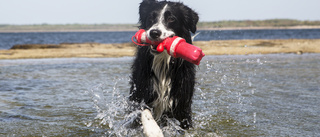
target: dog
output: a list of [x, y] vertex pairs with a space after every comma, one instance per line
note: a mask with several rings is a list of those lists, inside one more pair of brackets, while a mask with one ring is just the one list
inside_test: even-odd
[[[173, 118], [178, 120], [182, 129], [188, 129], [192, 127], [192, 112], [191, 108], [195, 82], [196, 67], [195, 65], [180, 58], [176, 58], [172, 57], [165, 52], [159, 53], [156, 49], [158, 45], [152, 45], [150, 46], [138, 46], [135, 58], [131, 68], [132, 72], [130, 79], [130, 92], [129, 101], [138, 104], [143, 104], [147, 105], [142, 109], [147, 109], [151, 111], [153, 118], [159, 123], [165, 123], [166, 118]], [[139, 29], [145, 29], [148, 39], [156, 41], [161, 41], [169, 37], [178, 36], [184, 38], [188, 43], [192, 44], [192, 40], [191, 33], [195, 33], [197, 29], [196, 25], [199, 19], [198, 14], [192, 9], [180, 2], [175, 2], [151, 0], [144, 0], [140, 3], [139, 10], [139, 22], [140, 24]]]

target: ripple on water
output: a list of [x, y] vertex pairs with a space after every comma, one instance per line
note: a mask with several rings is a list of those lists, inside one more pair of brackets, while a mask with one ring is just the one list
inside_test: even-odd
[[[183, 133], [192, 136], [218, 135], [229, 136], [319, 136], [320, 110], [314, 105], [319, 104], [320, 90], [320, 67], [319, 54], [311, 54], [295, 55], [261, 55], [239, 56], [206, 56], [198, 68], [197, 79], [193, 101], [193, 114], [194, 128]], [[127, 116], [126, 110], [128, 106], [126, 100], [129, 93], [129, 82], [131, 58], [107, 59], [83, 59], [43, 59], [21, 60], [0, 60], [0, 135], [7, 136], [80, 136], [141, 135], [141, 129], [130, 129], [123, 126], [139, 115], [140, 111]], [[175, 120], [171, 120], [171, 126], [162, 128], [167, 136], [184, 134], [179, 131]]]

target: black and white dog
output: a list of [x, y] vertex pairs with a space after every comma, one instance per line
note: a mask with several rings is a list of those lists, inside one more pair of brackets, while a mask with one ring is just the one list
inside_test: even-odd
[[[159, 53], [156, 49], [157, 45], [153, 45], [151, 46], [142, 46], [137, 48], [136, 57], [132, 66], [131, 87], [129, 100], [135, 103], [143, 103], [148, 106], [144, 107], [150, 109], [153, 113], [153, 117], [157, 122], [162, 123], [167, 118], [175, 118], [180, 122], [180, 126], [184, 129], [189, 129], [192, 125], [192, 114], [191, 107], [195, 81], [195, 65], [180, 58], [173, 58], [165, 52]], [[188, 43], [192, 44], [191, 32], [196, 33], [196, 25], [199, 19], [197, 13], [182, 3], [178, 2], [174, 2], [150, 0], [143, 0], [139, 8], [139, 13], [140, 17], [139, 22], [140, 24], [139, 29], [145, 29], [150, 40], [155, 40], [159, 41], [174, 36], [178, 36], [184, 38]]]

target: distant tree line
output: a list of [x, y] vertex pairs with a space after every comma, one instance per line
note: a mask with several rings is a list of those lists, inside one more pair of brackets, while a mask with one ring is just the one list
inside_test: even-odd
[[231, 21], [225, 21], [207, 22], [200, 22], [198, 25], [199, 28], [218, 28], [237, 27], [283, 27], [302, 26], [320, 26], [320, 21], [304, 21], [288, 19], [272, 19], [268, 20], [249, 20]]
[[132, 30], [137, 28], [136, 26], [138, 25], [134, 24], [43, 24], [23, 25], [16, 25], [0, 24], [0, 31], [97, 31], [101, 30], [110, 31], [119, 31]]
[[[128, 31], [137, 29], [138, 24], [45, 24], [23, 25], [18, 25], [0, 24], [0, 32], [11, 31], [124, 31], [128, 30]], [[242, 27], [281, 27], [304, 26], [320, 26], [320, 21], [306, 21], [287, 19], [271, 19], [269, 20], [255, 20], [225, 21], [203, 22], [198, 22], [198, 28], [201, 29], [219, 28]]]

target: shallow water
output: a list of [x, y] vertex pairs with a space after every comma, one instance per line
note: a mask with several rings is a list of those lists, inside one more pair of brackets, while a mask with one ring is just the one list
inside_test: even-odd
[[[217, 135], [222, 136], [320, 136], [320, 109], [318, 105], [320, 101], [320, 54], [305, 54], [301, 55], [285, 54], [272, 55], [226, 56], [206, 56], [198, 67], [197, 82], [193, 104], [193, 112], [194, 128], [183, 134], [193, 136], [213, 136]], [[13, 60], [0, 60], [0, 136], [108, 136], [141, 135], [140, 129], [128, 129], [123, 126], [134, 116], [125, 116], [126, 100], [129, 89], [130, 64], [134, 58], [128, 57], [122, 58], [108, 58], [94, 59], [82, 58], [60, 59], [35, 59]], [[174, 119], [171, 126], [162, 128], [167, 136], [182, 135], [176, 129]]]
[[[83, 43], [87, 42], [104, 43], [120, 43], [131, 42], [131, 38], [135, 33], [135, 31], [125, 31], [121, 32], [49, 32], [27, 33], [0, 33], [0, 49], [9, 49], [13, 46], [19, 44], [49, 44], [72, 43]], [[221, 40], [249, 39], [320, 39], [320, 29], [262, 29], [260, 30], [210, 30], [198, 31], [199, 35], [193, 40], [198, 41]]]

